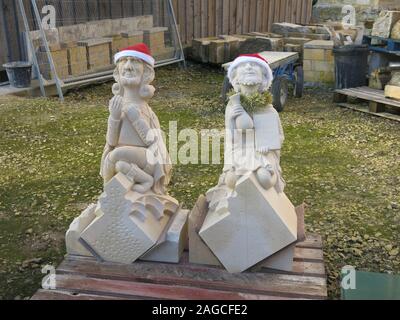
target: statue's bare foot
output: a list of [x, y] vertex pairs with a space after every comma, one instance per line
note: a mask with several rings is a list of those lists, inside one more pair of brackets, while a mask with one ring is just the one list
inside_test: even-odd
[[275, 172], [269, 171], [270, 170], [263, 168], [259, 168], [256, 174], [258, 180], [260, 184], [265, 190], [269, 190], [270, 188], [274, 187], [277, 182], [277, 178], [276, 174], [273, 173]]

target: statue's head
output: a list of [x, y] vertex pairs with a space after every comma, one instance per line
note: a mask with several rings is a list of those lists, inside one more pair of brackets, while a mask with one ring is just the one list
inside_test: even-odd
[[113, 94], [123, 96], [125, 90], [138, 89], [140, 95], [145, 101], [153, 97], [155, 89], [150, 85], [154, 80], [155, 76], [154, 67], [154, 60], [151, 56], [146, 45], [142, 44], [127, 48], [116, 54], [115, 59], [116, 67], [114, 71], [114, 78], [116, 83], [113, 87]]
[[231, 65], [228, 70], [228, 77], [233, 87], [236, 92], [240, 92], [242, 86], [258, 86], [258, 91], [263, 92], [267, 91], [270, 87], [272, 83], [273, 79], [272, 71], [267, 62], [264, 58], [257, 54], [258, 55], [242, 55], [237, 58]]

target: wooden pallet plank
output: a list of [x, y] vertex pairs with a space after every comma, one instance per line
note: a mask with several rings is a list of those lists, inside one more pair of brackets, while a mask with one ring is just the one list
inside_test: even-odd
[[395, 114], [385, 112], [381, 113], [373, 113], [369, 111], [368, 107], [364, 107], [359, 105], [355, 105], [347, 103], [338, 103], [338, 106], [342, 107], [356, 111], [369, 114], [370, 115], [376, 116], [395, 121], [400, 122], [400, 116]]
[[184, 286], [227, 291], [231, 291], [258, 294], [277, 295], [298, 298], [309, 298], [322, 299], [326, 297], [326, 283], [325, 279], [314, 277], [257, 273], [230, 274], [226, 271], [222, 269], [197, 265], [174, 265], [158, 263], [158, 264], [144, 262], [130, 265], [123, 265], [104, 263], [97, 263], [94, 259], [90, 260], [86, 259], [79, 259], [75, 258], [66, 258], [58, 269], [57, 273], [71, 273], [75, 274], [133, 281], [142, 281], [166, 285], [178, 284]]
[[310, 262], [298, 261], [294, 261], [292, 271], [286, 271], [276, 270], [268, 268], [262, 267], [259, 270], [259, 272], [273, 273], [280, 274], [284, 274], [302, 276], [316, 277], [325, 278], [326, 276], [325, 266], [323, 262]]
[[234, 292], [182, 286], [174, 284], [163, 285], [150, 283], [123, 281], [122, 280], [93, 278], [74, 275], [56, 275], [57, 288], [74, 292], [95, 295], [107, 295], [115, 297], [130, 297], [152, 299], [185, 300], [269, 300], [273, 299], [277, 300], [286, 299], [286, 296], [272, 296], [260, 294], [254, 294], [238, 292]]
[[375, 91], [367, 90], [364, 88], [352, 88], [350, 89], [339, 89], [335, 91], [337, 93], [369, 101], [373, 101], [379, 103], [397, 107], [400, 107], [400, 102], [394, 101], [390, 99], [384, 98], [384, 94], [380, 95], [379, 92]]
[[299, 248], [298, 248], [296, 246], [295, 250], [294, 257], [295, 260], [304, 261], [323, 261], [323, 251], [320, 249]]
[[[111, 296], [102, 295], [98, 295], [79, 293], [74, 293], [69, 291], [49, 290], [40, 290], [29, 300], [121, 300], [124, 298], [120, 298]], [[127, 297], [126, 300], [138, 300], [132, 297]]]
[[297, 243], [296, 247], [301, 248], [309, 248], [322, 249], [323, 245], [322, 244], [322, 237], [319, 235], [311, 234], [307, 234], [306, 236], [306, 240], [303, 242]]

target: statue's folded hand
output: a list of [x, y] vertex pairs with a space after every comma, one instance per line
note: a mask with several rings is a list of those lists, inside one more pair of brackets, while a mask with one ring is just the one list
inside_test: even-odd
[[232, 119], [235, 119], [239, 117], [245, 113], [245, 112], [244, 108], [240, 105], [234, 105], [230, 110], [230, 114], [229, 114]]
[[120, 120], [122, 115], [123, 104], [123, 100], [121, 96], [115, 96], [110, 100], [109, 107], [110, 114], [113, 120]]

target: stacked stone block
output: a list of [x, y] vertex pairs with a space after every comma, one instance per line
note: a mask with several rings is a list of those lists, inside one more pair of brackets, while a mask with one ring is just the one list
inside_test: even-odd
[[303, 64], [304, 72], [304, 79], [306, 83], [329, 86], [333, 86], [335, 79], [335, 67], [333, 51], [333, 41], [316, 40], [306, 43], [304, 46], [304, 60]]

